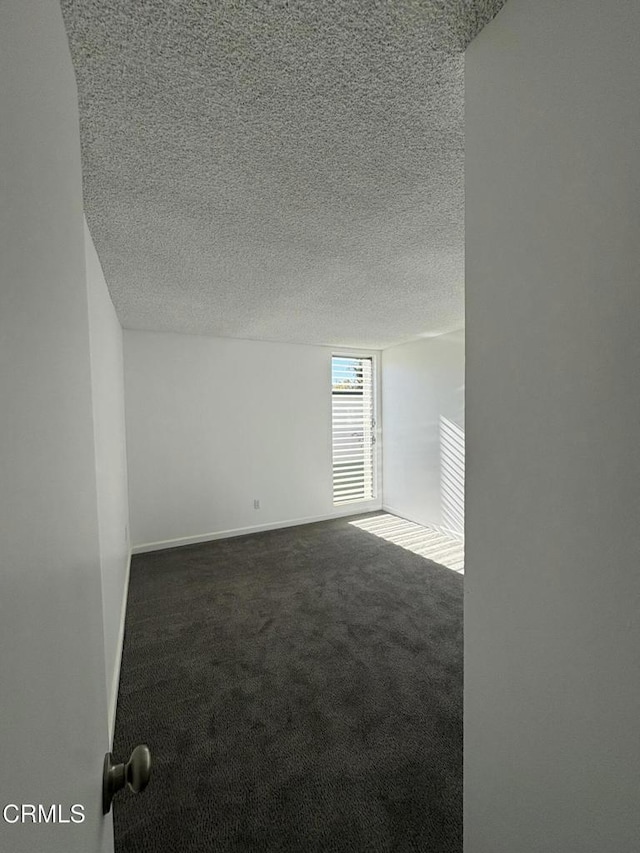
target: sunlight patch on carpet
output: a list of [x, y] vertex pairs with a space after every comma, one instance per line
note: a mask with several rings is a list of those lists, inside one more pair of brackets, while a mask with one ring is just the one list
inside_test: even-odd
[[372, 534], [459, 573], [464, 573], [464, 541], [432, 527], [428, 527], [385, 513], [379, 515], [349, 522], [353, 526]]

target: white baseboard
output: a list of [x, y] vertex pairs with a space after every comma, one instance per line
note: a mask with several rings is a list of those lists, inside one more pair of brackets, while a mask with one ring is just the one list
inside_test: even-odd
[[441, 525], [420, 519], [399, 509], [386, 505], [382, 505], [382, 511], [406, 520], [434, 530], [444, 535], [457, 540], [464, 541], [464, 534], [457, 531], [452, 530]]
[[207, 533], [202, 535], [182, 537], [133, 546], [132, 554], [138, 554], [187, 545], [200, 543], [265, 531], [319, 522], [347, 516], [364, 514], [382, 509], [382, 500], [378, 500], [349, 505], [343, 509], [336, 510], [329, 514], [300, 518]]
[[125, 625], [129, 585], [131, 561], [132, 551], [130, 549], [126, 572], [120, 616], [120, 623], [118, 636], [116, 656], [109, 700], [109, 730], [111, 748], [113, 746], [115, 723], [119, 686], [121, 665], [124, 640]]

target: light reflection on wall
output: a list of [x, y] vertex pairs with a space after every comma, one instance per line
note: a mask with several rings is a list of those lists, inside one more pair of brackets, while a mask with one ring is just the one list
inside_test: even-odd
[[462, 428], [449, 419], [441, 416], [439, 425], [440, 441], [440, 462], [442, 527], [463, 537], [464, 534], [464, 492], [465, 470], [465, 434]]

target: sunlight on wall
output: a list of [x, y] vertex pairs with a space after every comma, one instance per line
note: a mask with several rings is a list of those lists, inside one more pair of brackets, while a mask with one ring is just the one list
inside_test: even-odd
[[447, 418], [440, 416], [441, 497], [442, 523], [444, 528], [462, 536], [464, 535], [464, 492], [465, 470], [465, 434], [462, 428]]
[[455, 538], [431, 527], [426, 527], [386, 513], [350, 522], [351, 525], [365, 531], [460, 573], [464, 572], [464, 543], [462, 539]]

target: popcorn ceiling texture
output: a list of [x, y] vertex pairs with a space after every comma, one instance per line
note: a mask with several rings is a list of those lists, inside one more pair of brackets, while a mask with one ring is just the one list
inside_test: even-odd
[[421, 335], [448, 331], [463, 325], [463, 258], [464, 48], [505, 0], [369, 0], [362, 2], [332, 0], [61, 0], [79, 91], [86, 215], [119, 318], [125, 327], [255, 339], [380, 348]]

